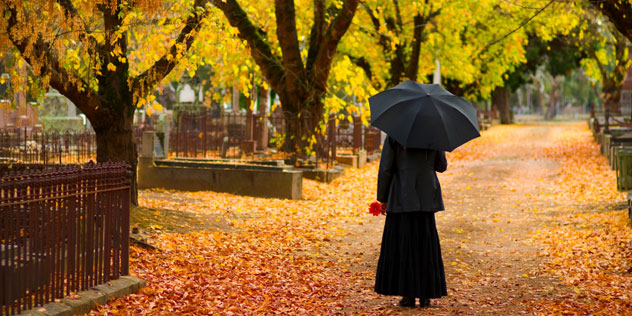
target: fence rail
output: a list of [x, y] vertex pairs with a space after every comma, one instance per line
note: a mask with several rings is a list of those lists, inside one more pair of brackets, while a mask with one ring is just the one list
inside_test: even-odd
[[[286, 124], [286, 118], [280, 113], [263, 116], [251, 113], [224, 113], [220, 115], [209, 111], [201, 111], [193, 113], [181, 112], [175, 116], [175, 126], [167, 136], [169, 140], [168, 157], [222, 158], [285, 159], [290, 157], [281, 149], [288, 127], [293, 124]], [[96, 160], [96, 141], [95, 134], [89, 131], [77, 132], [34, 132], [29, 129], [0, 130], [0, 161], [22, 163], [59, 164], [76, 163], [85, 163], [91, 160]], [[362, 125], [360, 117], [353, 117], [353, 122], [336, 120], [331, 114], [325, 121], [326, 133], [318, 137], [314, 148], [317, 161], [327, 163], [335, 161], [335, 153], [356, 152], [365, 149], [369, 154], [379, 150], [380, 142], [380, 131], [373, 127]], [[143, 129], [135, 127], [134, 134], [138, 152]], [[158, 133], [164, 145], [165, 135]], [[296, 120], [306, 119], [305, 116]]]
[[[219, 115], [201, 111], [194, 113], [181, 113], [177, 115], [176, 126], [169, 135], [169, 155], [173, 157], [224, 158], [240, 157], [244, 155], [259, 159], [280, 159], [287, 158], [282, 152], [281, 145], [287, 132], [286, 118], [281, 114], [276, 113], [266, 116], [250, 113], [226, 113]], [[352, 124], [345, 120], [337, 122], [333, 114], [325, 120], [326, 124], [325, 134], [318, 138], [315, 150], [317, 161], [328, 162], [334, 161], [336, 152], [342, 152], [351, 151], [355, 153], [362, 149], [372, 153], [379, 150], [381, 133], [378, 129], [362, 125], [361, 118], [354, 116]], [[306, 119], [303, 117], [296, 120]]]
[[0, 170], [0, 315], [15, 315], [23, 310], [33, 308], [96, 285], [129, 274], [129, 225], [130, 167], [123, 163], [108, 163], [96, 165], [90, 163], [83, 165], [50, 166], [36, 165], [3, 165]]
[[214, 157], [239, 157], [242, 153], [242, 142], [254, 139], [253, 130], [254, 120], [254, 116], [243, 114], [225, 114], [220, 117], [213, 115], [209, 112], [203, 111], [199, 113], [180, 113], [177, 117], [178, 121], [175, 128], [170, 134], [170, 152], [173, 156], [180, 157], [203, 157], [207, 158]]
[[365, 150], [369, 155], [380, 150], [381, 140], [381, 131], [373, 126], [366, 126], [362, 124], [360, 116], [352, 116], [352, 122], [341, 120], [336, 126], [336, 147], [338, 152], [347, 151], [354, 153], [356, 153], [361, 150]]
[[49, 164], [54, 163], [60, 164], [75, 163], [85, 163], [91, 160], [96, 160], [96, 141], [95, 134], [91, 132], [76, 132], [72, 131], [64, 132], [45, 132], [41, 131], [35, 132], [29, 129], [10, 129], [0, 130], [0, 159], [8, 162]]

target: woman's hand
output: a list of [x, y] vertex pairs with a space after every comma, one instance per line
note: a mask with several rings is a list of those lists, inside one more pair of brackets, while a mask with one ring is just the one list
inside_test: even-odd
[[387, 203], [385, 202], [383, 203], [381, 203], [381, 208], [382, 214], [385, 214], [386, 212], [387, 207]]

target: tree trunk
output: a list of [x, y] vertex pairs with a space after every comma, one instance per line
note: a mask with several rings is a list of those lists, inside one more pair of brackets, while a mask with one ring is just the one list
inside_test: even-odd
[[551, 120], [557, 115], [557, 111], [556, 107], [559, 97], [559, 86], [561, 82], [559, 79], [560, 77], [556, 78], [554, 78], [550, 96], [549, 105], [545, 113], [544, 119], [547, 120]]
[[268, 95], [268, 91], [259, 86], [258, 88], [259, 94], [258, 92], [259, 97], [258, 108], [259, 114], [261, 121], [260, 127], [259, 136], [257, 147], [263, 150], [267, 150], [268, 146], [268, 120], [267, 115]]
[[504, 87], [497, 87], [494, 91], [492, 95], [492, 101], [498, 110], [501, 124], [509, 124], [513, 123], [513, 117], [510, 106], [509, 101], [509, 90]]
[[137, 192], [137, 153], [133, 135], [132, 122], [133, 124], [132, 116], [124, 116], [110, 122], [112, 124], [98, 124], [101, 126], [95, 128], [97, 147], [97, 163], [110, 162], [126, 162], [130, 164], [132, 173], [131, 178], [130, 200], [133, 205], [138, 205]]
[[402, 82], [405, 76], [405, 72], [404, 59], [405, 59], [403, 47], [399, 43], [396, 47], [393, 58], [390, 62], [390, 72], [391, 76], [390, 81], [390, 87], [396, 86], [398, 84]]
[[295, 152], [297, 156], [309, 153], [314, 137], [320, 137], [317, 131], [323, 112], [322, 99], [327, 89], [327, 81], [339, 42], [349, 27], [358, 6], [359, 0], [343, 0], [340, 8], [325, 12], [325, 2], [321, 0], [314, 2], [314, 15], [312, 29], [309, 40], [309, 49], [306, 58], [301, 56], [301, 45], [297, 33], [295, 3], [291, 0], [275, 0], [276, 30], [278, 44], [281, 49], [281, 55], [276, 54], [264, 31], [252, 23], [245, 12], [236, 0], [213, 0], [212, 3], [223, 12], [231, 25], [239, 30], [239, 37], [248, 43], [252, 57], [260, 68], [264, 77], [274, 91], [279, 94], [286, 121], [286, 126], [283, 150], [287, 152]]
[[[314, 109], [310, 111], [303, 111], [299, 113], [284, 111], [285, 126], [286, 130], [283, 151], [290, 153], [296, 154], [294, 159], [306, 159], [309, 153], [315, 153], [319, 156], [324, 150], [323, 138], [319, 130], [319, 123], [322, 118], [322, 110], [318, 110]], [[311, 142], [314, 136], [316, 139], [316, 143]]]
[[605, 104], [609, 107], [609, 111], [611, 115], [621, 115], [621, 111], [620, 100], [621, 96], [622, 84], [617, 84], [610, 80], [603, 84], [602, 90], [601, 94]]
[[543, 92], [538, 89], [536, 89], [535, 92], [536, 96], [535, 105], [534, 113], [543, 113], [544, 109], [543, 108]]

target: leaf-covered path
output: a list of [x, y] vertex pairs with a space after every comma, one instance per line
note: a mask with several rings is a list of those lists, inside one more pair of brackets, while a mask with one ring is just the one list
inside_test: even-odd
[[[147, 228], [153, 230], [153, 241], [162, 251], [132, 248], [132, 273], [148, 281], [148, 287], [138, 293], [113, 302], [93, 314], [142, 315], [415, 315], [632, 315], [632, 231], [628, 225], [623, 195], [616, 192], [615, 176], [593, 142], [585, 123], [497, 126], [483, 133], [482, 137], [448, 155], [449, 170], [440, 176], [447, 210], [436, 215], [442, 245], [449, 296], [432, 301], [430, 309], [407, 309], [396, 306], [398, 298], [379, 296], [372, 289], [384, 217], [368, 215], [368, 204], [375, 200], [376, 162], [360, 170], [347, 169], [345, 176], [330, 185], [304, 180], [304, 200], [294, 201], [242, 197], [210, 192], [191, 193], [161, 190], [142, 191], [141, 205], [153, 210], [137, 220], [156, 222]], [[178, 229], [170, 229], [166, 218], [186, 214]], [[180, 228], [189, 226], [190, 233]]]

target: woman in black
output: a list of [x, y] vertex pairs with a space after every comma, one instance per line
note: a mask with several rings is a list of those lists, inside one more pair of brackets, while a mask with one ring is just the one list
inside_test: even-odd
[[444, 209], [440, 186], [436, 173], [447, 170], [447, 160], [443, 151], [409, 148], [404, 148], [391, 137], [387, 137], [383, 146], [378, 176], [377, 199], [387, 212], [376, 276], [375, 291], [380, 294], [389, 295], [398, 295], [403, 297], [400, 302], [401, 306], [415, 306], [415, 298], [419, 298], [421, 307], [429, 305], [429, 299], [447, 295], [445, 276], [434, 213]]

